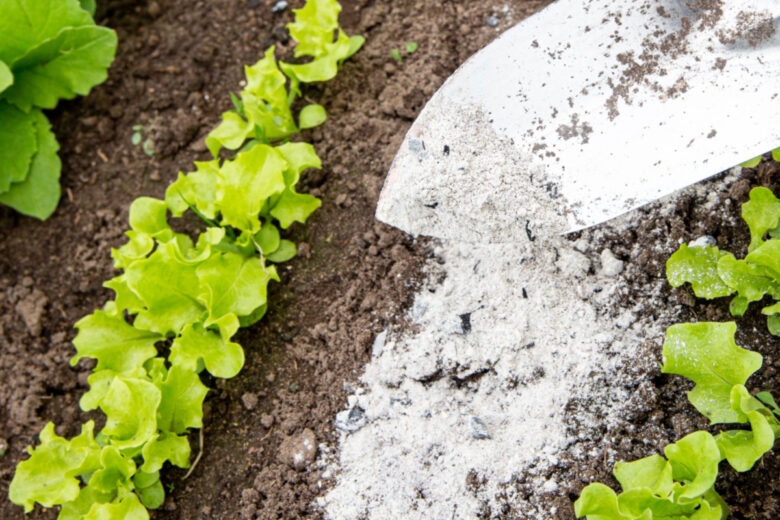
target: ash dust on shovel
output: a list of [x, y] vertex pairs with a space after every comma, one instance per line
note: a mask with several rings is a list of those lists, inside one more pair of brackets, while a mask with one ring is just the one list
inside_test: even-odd
[[[615, 485], [608, 473], [616, 461], [648, 456], [693, 430], [706, 428], [706, 421], [686, 403], [684, 379], [660, 374], [661, 346], [666, 326], [692, 319], [730, 320], [724, 303], [695, 302], [686, 289], [670, 290], [664, 276], [664, 262], [680, 243], [711, 234], [721, 247], [743, 255], [748, 239], [738, 211], [752, 184], [776, 185], [778, 168], [769, 171], [762, 165], [761, 175], [738, 169], [615, 220], [572, 236], [540, 235], [523, 243], [489, 245], [445, 242], [435, 246], [436, 257], [427, 263], [428, 282], [416, 295], [407, 332], [379, 334], [373, 346], [373, 358], [336, 424], [342, 431], [338, 458], [331, 462], [338, 482], [319, 502], [332, 520], [371, 519], [574, 519], [572, 502], [586, 484], [597, 480]], [[760, 476], [777, 475], [778, 456], [768, 455], [754, 474], [739, 477], [725, 469], [723, 494], [732, 507], [733, 518], [762, 519], [778, 518], [778, 485]], [[777, 392], [775, 342], [765, 331], [759, 316], [754, 328], [740, 321], [741, 344], [765, 354], [765, 369], [752, 383]]]

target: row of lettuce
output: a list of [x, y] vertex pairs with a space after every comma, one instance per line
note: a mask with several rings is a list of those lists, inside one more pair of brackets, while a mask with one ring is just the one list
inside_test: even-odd
[[[761, 368], [763, 361], [761, 354], [738, 347], [735, 342], [736, 322], [703, 322], [674, 325], [668, 329], [663, 347], [663, 372], [687, 377], [696, 384], [688, 394], [689, 402], [714, 425], [733, 425], [714, 436], [709, 431], [697, 431], [666, 447], [664, 453], [627, 463], [617, 462], [613, 472], [623, 491], [619, 494], [601, 483], [589, 484], [575, 503], [575, 515], [592, 520], [726, 520], [730, 509], [715, 489], [720, 463], [724, 460], [738, 472], [748, 471], [773, 447], [780, 434], [780, 409], [771, 394], [765, 391], [752, 394], [745, 386], [751, 375]], [[731, 296], [730, 310], [733, 316], [742, 316], [750, 304], [769, 296], [775, 302], [762, 308], [770, 333], [780, 337], [780, 202], [768, 188], [758, 187], [751, 191], [750, 200], [742, 206], [742, 215], [750, 230], [751, 239], [747, 256], [742, 260], [704, 240], [682, 245], [667, 261], [667, 279], [675, 288], [689, 282], [696, 296], [709, 299]]]
[[[196, 163], [194, 171], [180, 175], [167, 189], [164, 201], [144, 196], [131, 203], [126, 245], [112, 251], [114, 265], [122, 273], [104, 284], [115, 292], [115, 299], [77, 323], [78, 333], [73, 343], [78, 351], [71, 364], [86, 356], [98, 362], [88, 380], [90, 388], [79, 401], [83, 411], [99, 409], [106, 415], [105, 426], [97, 433], [92, 420], [83, 425], [81, 434], [69, 440], [57, 435], [51, 422], [40, 433], [40, 444], [18, 466], [9, 490], [10, 499], [29, 513], [37, 502], [45, 507], [61, 506], [59, 520], [149, 519], [148, 509], [160, 507], [166, 497], [159, 473], [166, 463], [183, 468], [189, 467], [191, 450], [187, 435], [191, 428], [203, 428], [203, 403], [208, 391], [199, 374], [204, 370], [217, 378], [233, 378], [244, 365], [244, 350], [232, 340], [237, 331], [260, 320], [267, 309], [266, 290], [270, 280], [279, 280], [274, 264], [294, 257], [296, 244], [282, 238], [279, 230], [304, 221], [321, 205], [317, 198], [295, 191], [303, 170], [322, 166], [311, 144], [288, 141], [296, 132], [322, 124], [326, 116], [323, 106], [309, 103], [294, 117], [292, 105], [301, 95], [301, 83], [328, 81], [336, 75], [339, 65], [363, 46], [363, 37], [347, 35], [338, 27], [339, 3], [334, 0], [308, 0], [288, 28], [296, 44], [295, 57], [309, 60], [303, 64], [277, 62], [272, 46], [257, 64], [246, 67], [246, 88], [234, 99], [235, 109], [222, 115], [222, 121], [206, 140], [214, 160]], [[170, 228], [169, 219], [179, 217], [191, 210], [204, 221], [204, 230], [195, 240]], [[227, 160], [219, 159], [222, 148], [236, 152]]]

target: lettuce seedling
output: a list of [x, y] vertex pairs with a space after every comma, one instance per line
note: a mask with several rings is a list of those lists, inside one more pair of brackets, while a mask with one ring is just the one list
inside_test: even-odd
[[59, 179], [61, 164], [57, 155], [59, 146], [42, 109], [54, 109], [60, 99], [71, 99], [78, 95], [86, 95], [93, 87], [106, 79], [108, 69], [115, 56], [117, 39], [113, 30], [96, 26], [91, 14], [94, 10], [94, 1], [80, 0], [0, 0], [0, 82], [0, 202], [24, 214], [44, 219], [54, 212], [60, 197]]

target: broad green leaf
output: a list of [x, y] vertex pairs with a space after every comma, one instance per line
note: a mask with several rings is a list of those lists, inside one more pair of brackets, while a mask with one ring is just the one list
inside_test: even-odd
[[89, 486], [102, 493], [115, 493], [120, 487], [129, 485], [130, 480], [136, 471], [136, 465], [132, 459], [124, 456], [120, 452], [115, 446], [107, 446], [102, 449], [100, 457], [101, 468], [93, 473], [89, 480]]
[[[46, 117], [41, 111], [36, 109], [30, 112], [29, 116], [34, 120], [37, 152], [32, 156], [27, 176], [23, 181], [11, 185], [10, 190], [0, 194], [0, 203], [10, 206], [20, 213], [43, 220], [47, 218], [56, 210], [60, 197], [60, 187], [59, 180], [61, 169], [61, 162], [57, 154], [59, 147], [55, 136], [51, 130], [51, 125]], [[0, 157], [4, 153], [0, 149]]]
[[322, 124], [326, 121], [327, 115], [324, 107], [317, 104], [310, 104], [302, 109], [299, 115], [299, 127], [302, 129], [308, 129], [313, 128]]
[[40, 130], [36, 128], [36, 118], [34, 114], [27, 114], [0, 99], [0, 194], [8, 191], [13, 183], [23, 182], [28, 176], [33, 158], [37, 151], [39, 135]]
[[167, 205], [165, 201], [149, 197], [139, 197], [134, 200], [130, 207], [129, 214], [129, 221], [130, 225], [136, 232], [145, 234], [163, 241], [171, 238], [172, 234], [167, 221]]
[[266, 221], [259, 232], [254, 237], [254, 239], [257, 243], [265, 256], [269, 255], [278, 249], [280, 245], [280, 233], [277, 227], [269, 221]]
[[0, 95], [7, 88], [13, 84], [14, 80], [13, 75], [8, 65], [1, 61], [0, 62]]
[[94, 24], [91, 16], [81, 8], [78, 0], [0, 0], [0, 11], [3, 15], [0, 19], [0, 34], [4, 35], [0, 43], [0, 59], [13, 69], [13, 63], [18, 59], [43, 42], [55, 38], [63, 28], [89, 25]]
[[164, 334], [180, 332], [185, 326], [198, 320], [205, 309], [198, 301], [199, 283], [196, 273], [196, 265], [183, 262], [177, 258], [174, 244], [168, 243], [159, 246], [155, 252], [147, 258], [135, 262], [126, 269], [128, 287], [145, 303], [146, 308], [138, 313], [134, 325], [139, 328]]
[[685, 518], [690, 514], [694, 512], [700, 502], [695, 500], [690, 502], [676, 503], [671, 498], [664, 496], [659, 496], [646, 488], [639, 488], [626, 491], [618, 496], [618, 504], [619, 510], [630, 518], [667, 518], [671, 517], [678, 518]]
[[127, 276], [123, 274], [104, 283], [103, 286], [115, 292], [114, 307], [116, 311], [108, 314], [118, 315], [125, 311], [132, 315], [136, 314], [144, 308], [144, 302], [131, 290], [127, 284]]
[[254, 129], [254, 125], [244, 120], [240, 115], [235, 112], [230, 111], [222, 114], [222, 121], [214, 130], [209, 133], [205, 140], [206, 146], [214, 157], [218, 157], [220, 149], [224, 147], [230, 150], [236, 150], [240, 148], [249, 137], [253, 135]]
[[111, 444], [121, 449], [140, 447], [149, 441], [157, 432], [157, 412], [161, 402], [161, 391], [155, 385], [148, 381], [140, 379], [117, 376], [112, 382], [108, 392], [99, 406], [106, 415], [106, 425], [102, 431], [110, 440]]
[[776, 422], [770, 411], [757, 399], [750, 395], [746, 388], [741, 385], [735, 385], [731, 393], [732, 407], [740, 417], [740, 422], [750, 421], [751, 431], [740, 430], [723, 432], [717, 436], [716, 440], [723, 455], [734, 469], [741, 472], [748, 471], [767, 452], [774, 446], [775, 436], [769, 420]]
[[308, 143], [297, 142], [293, 143], [286, 143], [276, 147], [275, 150], [279, 152], [287, 163], [284, 173], [285, 186], [291, 188], [295, 186], [300, 179], [300, 175], [305, 169], [312, 168], [321, 168], [321, 161], [312, 145]]
[[748, 351], [737, 346], [734, 340], [736, 326], [735, 322], [719, 323], [705, 322], [672, 325], [667, 331], [663, 347], [664, 364], [661, 371], [683, 376], [692, 380], [697, 385], [688, 394], [689, 401], [713, 423], [724, 423], [735, 422], [737, 415], [731, 408], [730, 394], [733, 385], [743, 385], [746, 381], [762, 364], [762, 357], [759, 353]]
[[600, 483], [593, 483], [584, 488], [579, 498], [575, 501], [574, 506], [575, 514], [577, 518], [585, 516], [589, 520], [636, 520], [635, 517], [622, 514], [618, 506], [618, 498], [614, 491], [610, 488]]
[[96, 0], [80, 0], [81, 7], [91, 15], [94, 16], [95, 11], [96, 7]]
[[267, 310], [267, 305], [263, 305], [257, 309], [250, 315], [240, 317], [239, 322], [241, 327], [248, 327], [254, 324], [260, 320], [265, 314]]
[[179, 217], [188, 209], [190, 205], [194, 205], [206, 217], [213, 220], [216, 216], [216, 188], [219, 170], [219, 162], [216, 160], [207, 162], [195, 162], [196, 170], [185, 175], [180, 172], [178, 179], [167, 188], [165, 198], [171, 212], [174, 216]]
[[745, 259], [748, 262], [768, 269], [768, 274], [776, 280], [780, 281], [780, 239], [771, 239], [766, 241], [759, 247], [750, 252]]
[[762, 314], [767, 315], [767, 323], [770, 333], [776, 336], [780, 336], [780, 301], [774, 304], [766, 307], [762, 309]]
[[118, 269], [124, 269], [130, 265], [133, 261], [146, 257], [154, 248], [155, 241], [149, 235], [132, 230], [125, 232], [125, 235], [129, 238], [128, 242], [119, 248], [115, 248], [111, 250], [111, 255], [114, 260], [114, 267]]
[[79, 495], [80, 487], [78, 476], [90, 473], [100, 467], [100, 448], [94, 439], [93, 430], [94, 424], [91, 420], [84, 424], [80, 435], [69, 441], [57, 435], [54, 430], [54, 423], [48, 423], [40, 433], [40, 446], [30, 450], [31, 457], [19, 463], [9, 489], [9, 498], [15, 504], [24, 506], [25, 512], [30, 512], [36, 502], [48, 507], [76, 500]]
[[111, 501], [113, 497], [113, 493], [102, 493], [91, 487], [82, 487], [78, 496], [75, 500], [64, 503], [56, 520], [83, 520], [93, 505], [97, 503], [107, 503]]
[[258, 127], [262, 134], [257, 136], [271, 141], [285, 138], [298, 131], [290, 107], [290, 102], [286, 85], [287, 78], [281, 72], [274, 56], [275, 47], [271, 46], [266, 52], [265, 56], [254, 65], [245, 67], [247, 86], [241, 93], [243, 109], [249, 121], [253, 127]]
[[255, 256], [248, 257], [237, 253], [226, 252], [213, 255], [197, 267], [197, 274], [201, 288], [199, 299], [208, 311], [207, 327], [226, 314], [234, 313], [238, 316], [249, 315], [256, 309], [266, 303], [267, 286], [271, 279], [279, 281], [278, 275], [273, 267], [265, 267], [263, 261]]
[[282, 62], [280, 64], [282, 71], [288, 76], [302, 83], [308, 83], [328, 81], [336, 76], [340, 64], [355, 52], [354, 47], [359, 41], [357, 40], [353, 41], [339, 28], [337, 40], [334, 42], [324, 44], [323, 50], [313, 61], [303, 64], [293, 64]]
[[666, 264], [666, 272], [669, 283], [674, 287], [678, 287], [687, 282], [691, 283], [695, 296], [710, 299], [731, 295], [734, 291], [718, 276], [718, 260], [727, 253], [719, 251], [717, 247], [705, 246], [698, 246], [690, 247], [685, 244], [681, 244], [680, 248], [669, 258]]
[[223, 223], [255, 234], [261, 227], [258, 215], [268, 197], [282, 192], [285, 188], [283, 173], [287, 165], [282, 156], [270, 146], [259, 144], [250, 150], [239, 154], [234, 160], [226, 162], [221, 168], [217, 185], [217, 196], [220, 201], [220, 209], [223, 219]]
[[84, 518], [84, 520], [149, 520], [149, 515], [147, 510], [141, 503], [137, 495], [127, 490], [123, 490], [116, 499], [109, 503], [93, 505], [89, 512]]
[[316, 58], [327, 53], [327, 45], [332, 42], [334, 30], [338, 27], [338, 18], [342, 8], [337, 0], [308, 0], [302, 8], [293, 10], [295, 21], [287, 25], [290, 35], [297, 43], [295, 50], [295, 57], [310, 56]]
[[96, 371], [111, 370], [121, 373], [130, 371], [143, 365], [145, 361], [153, 357], [157, 354], [155, 343], [164, 339], [160, 334], [144, 330], [140, 330], [127, 323], [121, 315], [110, 315], [104, 311], [98, 310], [78, 321], [75, 326], [79, 331], [73, 342], [78, 353], [71, 359], [71, 366], [75, 366], [82, 357], [89, 357], [97, 360]]
[[165, 462], [169, 461], [173, 464], [181, 468], [186, 468], [190, 465], [189, 460], [191, 452], [189, 442], [186, 436], [181, 436], [168, 432], [162, 432], [151, 439], [143, 448], [143, 455], [144, 463], [141, 467], [141, 470], [148, 473], [152, 473], [160, 470]]
[[137, 489], [137, 493], [143, 505], [150, 509], [156, 509], [162, 506], [165, 500], [165, 494], [163, 486], [159, 478], [150, 486]]
[[69, 27], [62, 30], [54, 38], [44, 41], [10, 64], [15, 79], [14, 84], [3, 92], [3, 97], [23, 110], [28, 112], [32, 106], [49, 109], [55, 108], [59, 99], [71, 99], [78, 95], [87, 95], [93, 86], [103, 82], [107, 77], [107, 71], [115, 56], [117, 43], [116, 33], [111, 29], [94, 26]]
[[668, 461], [659, 455], [655, 455], [627, 463], [619, 462], [615, 465], [613, 473], [624, 491], [635, 489], [648, 489], [657, 494], [664, 496], [669, 494], [673, 487], [672, 468]]
[[93, 410], [98, 408], [108, 393], [115, 378], [119, 376], [142, 379], [146, 377], [146, 373], [143, 367], [139, 367], [135, 369], [127, 372], [117, 372], [113, 370], [100, 370], [92, 373], [88, 378], [90, 389], [82, 395], [79, 404], [82, 410], [87, 411]]
[[279, 221], [281, 228], [286, 229], [295, 222], [304, 223], [313, 212], [321, 206], [321, 200], [309, 194], [300, 194], [289, 188], [282, 193], [282, 194], [275, 206], [271, 209], [270, 214]]
[[297, 253], [297, 248], [295, 244], [288, 240], [281, 240], [279, 247], [277, 250], [267, 256], [268, 260], [275, 263], [279, 263], [287, 261], [293, 258]]
[[736, 290], [738, 294], [731, 306], [732, 315], [740, 316], [744, 313], [749, 303], [760, 300], [769, 292], [773, 294], [780, 294], [780, 284], [772, 278], [767, 269], [748, 262], [744, 260], [738, 260], [730, 253], [726, 253], [718, 260], [717, 271], [719, 276], [731, 289]]
[[756, 187], [751, 190], [750, 195], [750, 200], [742, 205], [742, 217], [749, 226], [751, 237], [749, 248], [751, 252], [762, 244], [764, 235], [769, 231], [777, 227], [780, 219], [780, 202], [774, 195], [771, 190], [764, 187]]
[[160, 430], [180, 434], [185, 433], [188, 428], [202, 428], [202, 405], [208, 390], [201, 382], [198, 376], [194, 371], [185, 369], [175, 365], [170, 368], [166, 379], [160, 385], [161, 399], [157, 415]]
[[209, 373], [216, 377], [225, 378], [232, 378], [240, 371], [244, 364], [244, 351], [240, 345], [226, 340], [218, 334], [203, 328], [198, 324], [188, 326], [179, 337], [174, 340], [169, 358], [172, 365], [187, 370], [195, 372], [201, 359]]
[[679, 499], [694, 499], [700, 497], [713, 487], [718, 473], [718, 465], [721, 459], [720, 451], [716, 442], [712, 435], [704, 431], [698, 431], [684, 437], [677, 442], [666, 446], [664, 452], [672, 467], [674, 480], [687, 484], [682, 489], [682, 493], [678, 495]]

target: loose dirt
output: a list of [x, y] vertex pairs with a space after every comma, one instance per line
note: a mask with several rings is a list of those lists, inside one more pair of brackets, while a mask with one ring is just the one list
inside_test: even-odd
[[[386, 170], [409, 125], [431, 94], [459, 64], [515, 21], [545, 5], [547, 1], [399, 1], [345, 0], [341, 21], [348, 32], [367, 36], [367, 46], [346, 64], [335, 81], [308, 89], [306, 96], [327, 106], [329, 122], [303, 137], [315, 144], [325, 168], [305, 175], [304, 190], [323, 196], [323, 205], [306, 226], [293, 229], [292, 238], [301, 243], [301, 255], [281, 269], [282, 283], [272, 286], [268, 316], [237, 338], [247, 351], [247, 367], [231, 381], [205, 380], [212, 390], [206, 401], [203, 457], [190, 478], [183, 480], [184, 471], [168, 470], [169, 498], [153, 519], [264, 519], [323, 518], [314, 501], [333, 483], [326, 464], [338, 442], [333, 419], [346, 405], [380, 331], [399, 327], [421, 279], [421, 265], [432, 253], [429, 245], [374, 222], [373, 210]], [[85, 98], [62, 104], [51, 116], [61, 146], [63, 199], [55, 215], [44, 224], [0, 208], [0, 379], [0, 444], [9, 446], [0, 459], [0, 519], [22, 519], [22, 511], [4, 496], [16, 465], [45, 422], [54, 421], [60, 434], [72, 436], [90, 415], [77, 408], [90, 367], [85, 360], [71, 368], [73, 323], [112, 296], [100, 284], [113, 276], [109, 251], [122, 243], [129, 203], [140, 195], [161, 196], [178, 171], [209, 156], [201, 139], [230, 106], [228, 91], [239, 91], [243, 65], [255, 62], [270, 44], [287, 56], [292, 50], [283, 27], [292, 17], [289, 9], [272, 14], [273, 0], [197, 0], [193, 2], [109, 0], [99, 3], [98, 20], [118, 31], [121, 45], [108, 81]], [[587, 481], [606, 478], [612, 460], [646, 455], [699, 424], [684, 399], [682, 383], [662, 375], [648, 362], [652, 377], [638, 400], [637, 412], [613, 431], [583, 432], [583, 442], [604, 451], [603, 459], [564, 459], [551, 470], [564, 485], [550, 494], [561, 518], [572, 519], [570, 501]], [[650, 221], [625, 235], [609, 237], [610, 247], [637, 275], [659, 280], [670, 241], [708, 233], [736, 252], [747, 243], [739, 225], [718, 215], [699, 215], [692, 199], [666, 220]], [[747, 476], [729, 474], [721, 490], [740, 520], [779, 518], [778, 460], [776, 454]], [[760, 382], [776, 392], [778, 358], [756, 315], [756, 332], [741, 326], [742, 343], [766, 354]], [[666, 291], [669, 304], [679, 305], [681, 320], [706, 313], [724, 317], [725, 305], [696, 303], [683, 291]], [[720, 195], [733, 200], [732, 213], [753, 184], [777, 185], [777, 171], [763, 167]], [[135, 124], [154, 145], [152, 157], [130, 143]], [[411, 40], [420, 48], [399, 64], [390, 57], [391, 48], [402, 49]], [[490, 514], [497, 518], [523, 518], [508, 507]], [[573, 427], [582, 402], [567, 404]], [[38, 509], [29, 518], [55, 518], [57, 513]], [[518, 493], [532, 493], [517, 476]], [[498, 28], [486, 23], [490, 16], [498, 17]], [[627, 288], [625, 299], [642, 299]], [[661, 239], [666, 249], [651, 249]]]

